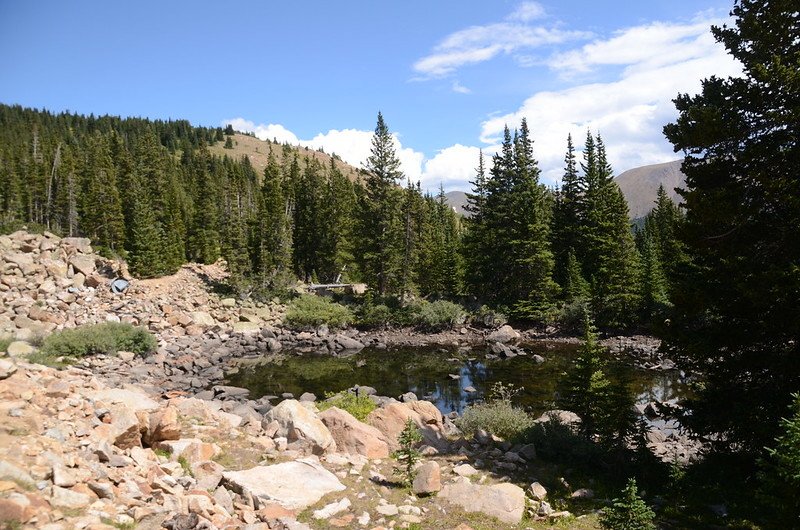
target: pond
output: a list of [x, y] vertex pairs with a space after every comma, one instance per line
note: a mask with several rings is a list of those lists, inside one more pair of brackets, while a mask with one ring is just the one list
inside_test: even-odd
[[[455, 411], [460, 413], [470, 404], [487, 398], [494, 383], [499, 382], [524, 388], [512, 401], [536, 415], [554, 408], [566, 373], [571, 367], [579, 345], [554, 342], [537, 342], [523, 346], [528, 355], [504, 359], [487, 358], [485, 349], [469, 350], [434, 348], [367, 349], [347, 357], [309, 354], [299, 355], [289, 353], [269, 356], [266, 362], [244, 366], [236, 373], [228, 374], [228, 384], [251, 389], [251, 400], [266, 395], [280, 396], [287, 392], [299, 397], [304, 392], [311, 392], [322, 400], [327, 392], [337, 392], [358, 385], [375, 387], [379, 395], [395, 397], [410, 391], [422, 399], [430, 400], [445, 414]], [[654, 400], [663, 401], [684, 397], [687, 388], [677, 371], [653, 371], [636, 369], [619, 361], [609, 360], [608, 371], [610, 378], [624, 381], [637, 402], [643, 404]], [[533, 353], [545, 357], [544, 363], [537, 364], [533, 358]]]

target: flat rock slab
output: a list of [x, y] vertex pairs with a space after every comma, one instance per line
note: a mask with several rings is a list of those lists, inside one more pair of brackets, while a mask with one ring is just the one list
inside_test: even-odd
[[458, 481], [444, 486], [437, 497], [443, 499], [462, 508], [467, 512], [480, 512], [496, 518], [505, 523], [516, 524], [521, 521], [525, 508], [525, 493], [520, 487], [507, 483], [485, 486], [473, 484], [466, 479], [462, 479]]
[[139, 391], [118, 388], [116, 389], [108, 389], [97, 391], [93, 391], [91, 397], [97, 401], [103, 401], [112, 404], [120, 403], [126, 406], [135, 412], [140, 411], [149, 411], [159, 409], [159, 404], [143, 392]]
[[223, 473], [223, 477], [234, 489], [242, 492], [246, 491], [255, 498], [263, 502], [275, 502], [290, 510], [302, 510], [316, 503], [326, 494], [345, 490], [345, 487], [334, 474], [327, 470], [314, 458], [307, 458], [268, 466], [258, 466], [248, 470]]

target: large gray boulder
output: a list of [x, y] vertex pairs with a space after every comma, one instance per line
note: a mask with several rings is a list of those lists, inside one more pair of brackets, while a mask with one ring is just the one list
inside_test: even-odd
[[509, 325], [504, 325], [497, 330], [491, 333], [486, 337], [486, 341], [489, 342], [501, 343], [503, 344], [515, 341], [519, 339], [521, 335]]
[[465, 477], [450, 484], [445, 485], [439, 493], [437, 497], [460, 507], [467, 512], [479, 512], [496, 518], [504, 523], [516, 524], [521, 521], [525, 508], [525, 493], [520, 487], [513, 484], [505, 483], [488, 486], [473, 484]]
[[310, 444], [313, 454], [322, 454], [328, 452], [334, 452], [336, 448], [336, 443], [331, 433], [325, 425], [316, 415], [313, 411], [314, 405], [309, 403], [305, 405], [297, 400], [289, 399], [282, 402], [265, 414], [266, 423], [276, 421], [279, 427], [275, 435], [277, 437], [285, 437], [289, 442], [300, 441]]
[[268, 466], [259, 466], [246, 470], [223, 473], [224, 480], [237, 492], [250, 496], [261, 505], [269, 503], [276, 503], [289, 510], [302, 510], [318, 502], [325, 495], [347, 489], [336, 476], [324, 468], [316, 458], [307, 458]]

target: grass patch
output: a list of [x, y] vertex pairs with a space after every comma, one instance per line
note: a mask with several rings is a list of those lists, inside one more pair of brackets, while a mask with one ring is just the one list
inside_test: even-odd
[[135, 522], [117, 522], [112, 519], [108, 518], [101, 518], [101, 522], [104, 524], [115, 527], [119, 530], [133, 530], [137, 527]]
[[348, 308], [332, 301], [328, 298], [312, 295], [302, 295], [289, 303], [284, 320], [287, 325], [296, 329], [300, 329], [319, 326], [325, 324], [334, 329], [345, 327], [353, 321], [353, 314]]
[[177, 459], [177, 462], [181, 467], [186, 475], [192, 477], [194, 476], [192, 471], [191, 466], [187, 459], [183, 456], [179, 456]]
[[9, 346], [13, 341], [13, 338], [9, 336], [4, 336], [0, 337], [0, 352], [6, 352]]
[[347, 391], [336, 393], [325, 393], [327, 400], [318, 403], [319, 410], [323, 411], [332, 407], [336, 407], [346, 411], [352, 415], [361, 422], [365, 422], [367, 417], [377, 406], [374, 401], [367, 396], [356, 396], [354, 393]]
[[32, 363], [46, 366], [57, 369], [61, 369], [73, 364], [76, 360], [75, 358], [67, 357], [60, 355], [50, 354], [46, 354], [39, 350], [38, 350], [27, 356], [27, 360]]
[[139, 355], [143, 355], [156, 350], [157, 342], [154, 336], [145, 329], [122, 323], [108, 322], [106, 323], [84, 326], [55, 333], [46, 338], [40, 350], [44, 356], [64, 356], [77, 358], [89, 355], [100, 354], [114, 355], [119, 351], [129, 351]]

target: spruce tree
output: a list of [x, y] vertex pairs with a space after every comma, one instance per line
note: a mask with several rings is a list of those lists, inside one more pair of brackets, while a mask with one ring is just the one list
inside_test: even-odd
[[631, 478], [619, 496], [612, 501], [612, 506], [605, 508], [600, 515], [600, 524], [604, 529], [613, 530], [656, 530], [653, 521], [656, 515], [640, 497], [635, 479]]
[[800, 391], [800, 300], [800, 238], [796, 237], [800, 220], [800, 150], [800, 71], [798, 67], [800, 22], [795, 1], [736, 0], [732, 13], [733, 25], [711, 28], [714, 36], [742, 66], [743, 76], [704, 79], [699, 95], [679, 94], [675, 102], [680, 117], [665, 128], [666, 137], [686, 155], [682, 168], [687, 177], [683, 197], [687, 217], [678, 232], [693, 263], [677, 276], [669, 344], [681, 367], [693, 373], [704, 373], [703, 386], [687, 404], [690, 412], [682, 422], [700, 434], [708, 434], [715, 448], [755, 459], [779, 435], [779, 418], [791, 401], [791, 394]]
[[593, 437], [603, 425], [608, 423], [609, 416], [610, 392], [611, 383], [604, 372], [603, 349], [599, 342], [594, 326], [587, 313], [584, 319], [584, 336], [573, 365], [565, 380], [566, 390], [564, 396], [565, 406], [581, 418], [581, 432], [588, 438]]
[[570, 134], [567, 139], [567, 152], [565, 156], [565, 167], [560, 192], [556, 195], [552, 223], [552, 236], [555, 265], [555, 280], [564, 288], [567, 299], [574, 298], [574, 284], [568, 293], [566, 283], [570, 281], [570, 275], [575, 273], [570, 268], [578, 261], [577, 253], [581, 250], [582, 206], [582, 193], [573, 142]]
[[372, 141], [371, 153], [366, 162], [366, 193], [361, 206], [359, 258], [362, 272], [367, 282], [380, 295], [397, 292], [402, 274], [404, 241], [403, 221], [401, 217], [402, 191], [397, 186], [403, 175], [400, 169], [400, 162], [395, 152], [392, 137], [380, 111]]

